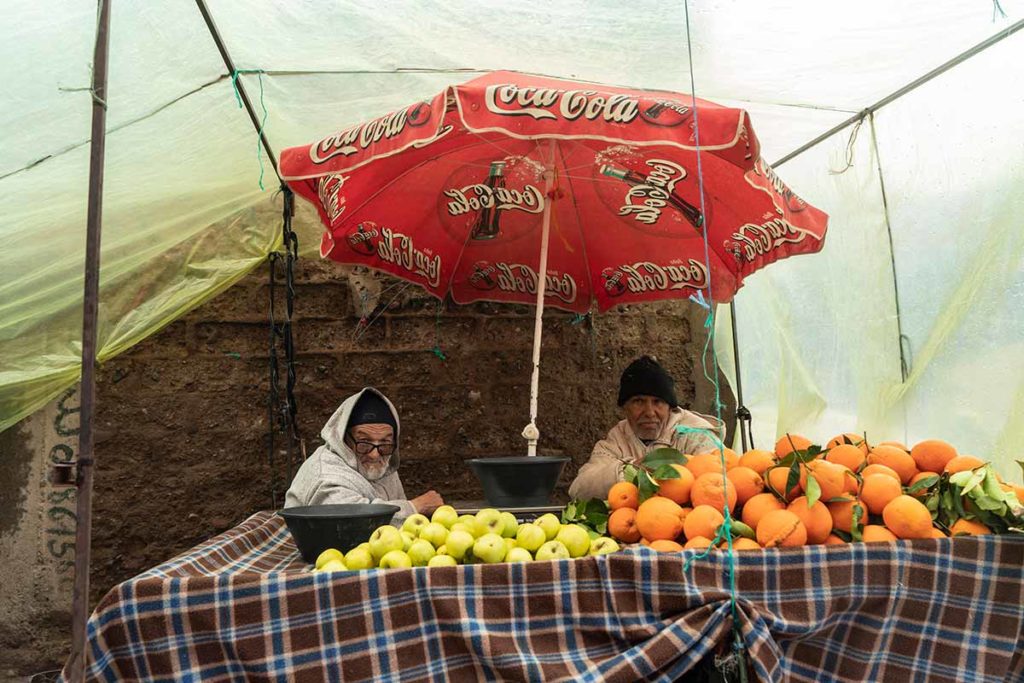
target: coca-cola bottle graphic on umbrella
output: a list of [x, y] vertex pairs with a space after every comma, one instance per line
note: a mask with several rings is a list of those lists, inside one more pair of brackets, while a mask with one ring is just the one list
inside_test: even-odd
[[501, 210], [497, 208], [496, 189], [505, 187], [504, 167], [505, 169], [505, 161], [495, 161], [490, 164], [489, 173], [485, 184], [487, 188], [487, 196], [480, 196], [481, 208], [472, 226], [470, 237], [475, 240], [483, 240], [492, 239], [498, 236], [500, 231]]
[[[701, 228], [704, 226], [704, 218], [700, 210], [673, 192], [667, 193], [667, 202], [682, 213], [689, 223], [703, 235]], [[651, 186], [648, 177], [635, 171], [615, 168], [604, 163], [599, 169], [601, 174], [621, 180], [633, 186]]]

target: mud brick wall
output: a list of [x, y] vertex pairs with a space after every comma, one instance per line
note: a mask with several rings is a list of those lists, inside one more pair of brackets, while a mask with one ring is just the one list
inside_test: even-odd
[[[271, 508], [271, 477], [268, 462], [268, 271], [264, 266], [235, 286], [101, 369], [98, 387], [93, 595], [96, 599], [112, 585], [239, 522], [254, 511]], [[434, 487], [447, 499], [482, 499], [482, 491], [464, 460], [479, 456], [525, 452], [520, 433], [528, 418], [533, 312], [531, 307], [480, 304], [439, 310], [434, 300], [396, 280], [385, 281], [379, 306], [362, 328], [359, 302], [339, 267], [316, 260], [300, 260], [296, 273], [294, 331], [297, 354], [297, 401], [300, 428], [310, 454], [319, 444], [320, 427], [346, 396], [368, 384], [380, 388], [399, 406], [403, 430], [401, 476], [410, 497]], [[703, 377], [699, 359], [705, 342], [702, 310], [684, 301], [656, 305], [625, 307], [574, 325], [574, 316], [551, 310], [545, 320], [539, 407], [542, 454], [564, 454], [574, 459], [559, 482], [559, 500], [595, 442], [619, 419], [615, 403], [619, 374], [629, 361], [641, 353], [654, 353], [676, 377], [680, 400], [702, 412], [712, 412], [713, 390]], [[432, 351], [439, 345], [444, 361]], [[726, 387], [723, 402], [732, 403]]]

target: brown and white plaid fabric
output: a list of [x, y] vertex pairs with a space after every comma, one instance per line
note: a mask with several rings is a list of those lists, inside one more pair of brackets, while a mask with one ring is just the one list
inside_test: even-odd
[[[725, 552], [715, 552], [684, 567], [695, 552], [658, 554], [646, 549], [568, 561], [312, 574], [299, 557], [280, 516], [263, 511], [230, 531], [113, 589], [99, 604], [89, 623], [88, 675], [91, 680], [182, 680], [411, 681], [542, 680], [625, 681], [678, 679], [722, 643], [732, 643], [729, 562]], [[753, 672], [765, 681], [1024, 681], [1024, 539], [1017, 537], [963, 537], [954, 539], [848, 545], [738, 553], [735, 558], [738, 618]]]

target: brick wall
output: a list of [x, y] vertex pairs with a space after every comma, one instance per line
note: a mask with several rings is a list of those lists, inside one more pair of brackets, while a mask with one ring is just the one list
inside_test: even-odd
[[[264, 266], [234, 287], [102, 368], [99, 378], [96, 441], [98, 465], [95, 502], [93, 584], [95, 598], [117, 582], [235, 524], [255, 510], [270, 508], [270, 474], [268, 466], [268, 274]], [[360, 311], [342, 271], [333, 264], [303, 258], [297, 267], [294, 330], [297, 353], [297, 401], [300, 427], [310, 452], [320, 443], [318, 430], [345, 396], [370, 383], [385, 392], [397, 405], [404, 425], [402, 479], [410, 497], [432, 487], [449, 499], [480, 499], [483, 493], [463, 460], [484, 455], [525, 452], [520, 432], [527, 421], [533, 320], [532, 308], [486, 304], [449, 308], [438, 315], [436, 302], [417, 289], [385, 279], [379, 307], [366, 326], [359, 327]], [[705, 341], [702, 311], [684, 301], [656, 305], [624, 307], [576, 325], [571, 315], [553, 310], [545, 315], [539, 406], [542, 454], [564, 454], [573, 458], [559, 485], [559, 499], [592, 446], [619, 418], [615, 404], [618, 376], [629, 361], [641, 353], [655, 353], [675, 377], [680, 400], [702, 412], [712, 412], [712, 393], [698, 362]], [[444, 351], [445, 361], [431, 351], [436, 344]], [[722, 400], [732, 403], [726, 387]]]

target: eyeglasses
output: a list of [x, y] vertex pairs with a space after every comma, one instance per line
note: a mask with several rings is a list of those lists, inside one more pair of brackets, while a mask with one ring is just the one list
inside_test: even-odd
[[370, 441], [353, 441], [353, 450], [359, 455], [368, 455], [376, 449], [382, 457], [387, 457], [393, 454], [395, 450], [395, 444], [391, 442], [378, 443]]

